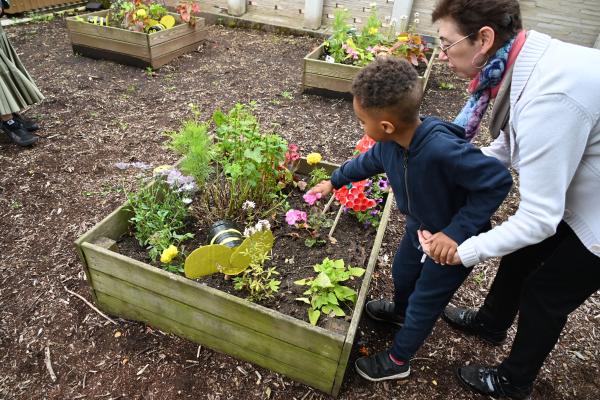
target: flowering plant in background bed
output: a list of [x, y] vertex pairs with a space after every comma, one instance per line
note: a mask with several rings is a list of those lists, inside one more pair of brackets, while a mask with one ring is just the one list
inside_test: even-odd
[[[383, 29], [383, 24], [378, 18], [375, 7], [373, 6], [369, 17], [360, 31], [346, 22], [349, 18], [348, 10], [339, 9], [334, 13], [333, 31], [332, 35], [325, 43], [322, 59], [328, 62], [360, 66], [366, 66], [378, 56], [383, 55], [401, 57], [406, 59], [416, 66], [421, 62], [428, 63], [425, 54], [430, 50], [427, 42], [423, 40], [422, 36], [416, 33], [416, 26], [419, 21], [417, 12], [411, 26], [404, 30], [404, 26], [401, 26], [402, 33], [396, 34], [396, 24], [391, 24], [387, 29]], [[402, 18], [401, 25], [405, 25], [406, 16]]]
[[[88, 22], [96, 25], [111, 26], [126, 29], [131, 31], [151, 33], [172, 28], [177, 24], [175, 17], [169, 13], [167, 9], [163, 4], [150, 0], [117, 0], [112, 2], [109, 10], [105, 17], [93, 16], [88, 17], [87, 21], [80, 17], [75, 18], [83, 22]], [[176, 6], [176, 10], [183, 22], [193, 26], [195, 23], [195, 17], [191, 14], [200, 12], [199, 4], [195, 1], [187, 0], [183, 0]]]

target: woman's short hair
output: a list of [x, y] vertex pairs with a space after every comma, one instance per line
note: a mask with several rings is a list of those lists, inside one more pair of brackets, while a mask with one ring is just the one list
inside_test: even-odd
[[[495, 32], [495, 40], [494, 47], [499, 48], [522, 29], [522, 20], [520, 10], [520, 6], [518, 0], [439, 0], [434, 9], [432, 15], [432, 21], [435, 22], [443, 18], [451, 18], [457, 25], [463, 35], [467, 35], [475, 33], [481, 28], [485, 26], [491, 27]], [[476, 37], [472, 37], [468, 39], [474, 41]]]

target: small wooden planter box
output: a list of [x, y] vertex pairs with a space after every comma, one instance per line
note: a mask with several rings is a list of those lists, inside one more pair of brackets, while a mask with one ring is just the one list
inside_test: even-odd
[[[342, 333], [327, 330], [196, 282], [124, 256], [115, 251], [115, 240], [128, 231], [130, 215], [123, 205], [78, 239], [75, 243], [82, 261], [93, 299], [97, 306], [109, 314], [146, 323], [152, 326], [285, 375], [334, 396], [338, 394], [344, 375], [371, 279], [393, 202], [393, 195], [390, 191], [387, 199], [350, 324], [343, 324]], [[304, 159], [297, 171], [306, 173], [309, 169]], [[320, 166], [332, 171], [338, 166], [322, 162]]]
[[[70, 17], [66, 20], [72, 47], [74, 52], [91, 58], [112, 60], [120, 63], [144, 68], [149, 67], [156, 69], [185, 53], [195, 50], [200, 42], [205, 38], [205, 19], [196, 17], [196, 23], [193, 27], [187, 24], [180, 24], [170, 29], [150, 34], [130, 31], [114, 27], [99, 26], [85, 22], [77, 21], [74, 17]], [[79, 16], [85, 20], [90, 16], [106, 16], [108, 10], [103, 10]], [[179, 15], [170, 13], [180, 22]]]
[[[324, 45], [323, 43], [304, 58], [303, 79], [302, 85], [304, 91], [310, 91], [327, 95], [349, 96], [351, 92], [352, 81], [357, 74], [361, 71], [363, 67], [348, 65], [337, 63], [328, 63], [320, 59], [324, 50]], [[434, 49], [428, 61], [426, 70], [420, 79], [425, 90], [427, 83], [435, 57], [436, 50]]]

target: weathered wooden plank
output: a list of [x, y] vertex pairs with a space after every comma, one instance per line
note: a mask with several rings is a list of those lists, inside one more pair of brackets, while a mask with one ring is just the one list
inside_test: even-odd
[[[333, 382], [338, 362], [337, 358], [331, 359], [288, 343], [281, 339], [230, 321], [222, 316], [210, 314], [205, 311], [177, 301], [163, 295], [157, 289], [153, 291], [138, 287], [129, 283], [97, 271], [92, 270], [92, 276], [97, 292], [106, 294], [155, 314], [163, 315], [176, 322], [200, 333], [222, 338], [227, 343], [227, 347], [216, 349], [225, 352], [232, 347], [241, 347], [248, 348], [265, 356], [282, 362], [297, 369], [307, 365], [312, 365], [306, 373], [308, 377], [322, 377]], [[245, 313], [245, 309], [239, 309], [238, 313]]]
[[203, 30], [192, 30], [180, 36], [175, 37], [171, 40], [162, 42], [162, 43], [150, 47], [150, 52], [153, 62], [161, 58], [168, 56], [172, 59], [183, 53], [181, 49], [186, 49], [184, 52], [191, 50], [195, 50], [201, 41], [205, 39], [207, 32]]
[[394, 200], [393, 192], [390, 191], [388, 195], [374, 242], [357, 300], [352, 317], [352, 318], [340, 357], [338, 370], [332, 390], [332, 395], [337, 396], [343, 380], [352, 347], [354, 342], [355, 336], [363, 309], [365, 304], [369, 286], [375, 268], [385, 232], [390, 216]]
[[126, 42], [114, 39], [91, 35], [88, 35], [75, 32], [70, 32], [70, 37], [72, 45], [79, 45], [98, 49], [107, 50], [112, 52], [125, 54], [139, 58], [150, 59], [150, 50], [147, 44], [143, 45]]
[[305, 73], [303, 76], [303, 86], [304, 90], [313, 88], [324, 89], [337, 92], [350, 93], [352, 81], [347, 79], [342, 79], [331, 76], [324, 76]]
[[237, 358], [251, 361], [263, 367], [283, 374], [293, 379], [311, 386], [330, 394], [331, 389], [331, 381], [317, 376], [310, 376], [310, 381], [307, 377], [306, 370], [310, 369], [313, 365], [297, 368], [283, 363], [279, 360], [267, 357], [246, 347], [238, 346], [231, 346], [229, 342], [222, 337], [213, 336], [209, 334], [192, 329], [178, 322], [168, 318], [168, 316], [154, 313], [102, 293], [98, 293], [98, 299], [109, 314], [116, 315], [128, 319], [147, 322], [151, 322], [152, 326], [161, 330], [175, 334], [198, 343], [202, 343], [211, 348], [231, 355]]
[[171, 41], [190, 34], [191, 33], [205, 29], [205, 19], [197, 16], [195, 27], [190, 26], [186, 23], [181, 23], [181, 19], [178, 14], [168, 13], [174, 17], [179, 25], [174, 26], [173, 28], [158, 32], [154, 33], [148, 35], [148, 42], [151, 47], [153, 47], [165, 42]]
[[264, 333], [315, 353], [320, 352], [325, 357], [338, 359], [343, 344], [344, 336], [313, 326], [308, 323], [256, 304], [247, 301], [174, 274], [159, 269], [102, 248], [90, 243], [83, 243], [82, 246], [89, 269], [98, 271], [129, 282], [134, 285], [150, 290], [159, 290], [163, 295], [196, 308], [204, 310], [208, 313], [226, 318], [233, 322]]
[[[73, 16], [72, 17], [67, 18], [67, 26], [70, 34], [75, 33], [90, 36], [94, 36], [99, 38], [102, 40], [112, 40], [124, 43], [129, 43], [135, 46], [148, 46], [148, 35], [140, 32], [135, 32], [113, 27], [100, 26], [85, 22], [75, 20]], [[98, 16], [105, 17], [107, 13], [105, 10], [81, 16], [84, 20], [91, 16]]]

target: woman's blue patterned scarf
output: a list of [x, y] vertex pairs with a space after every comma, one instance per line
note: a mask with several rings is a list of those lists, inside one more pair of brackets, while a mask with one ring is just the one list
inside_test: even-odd
[[498, 50], [490, 60], [489, 60], [480, 72], [478, 76], [478, 83], [475, 89], [471, 91], [471, 95], [464, 107], [454, 121], [454, 123], [465, 128], [466, 135], [466, 139], [470, 141], [478, 134], [481, 121], [489, 104], [491, 97], [491, 89], [501, 83], [504, 73], [509, 53], [515, 39], [514, 37]]

